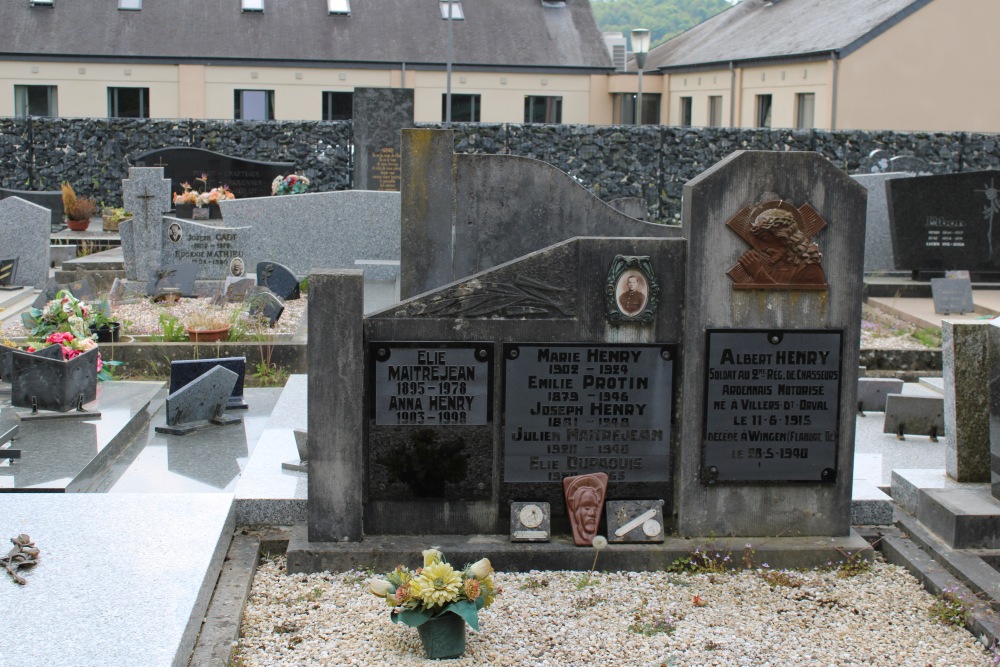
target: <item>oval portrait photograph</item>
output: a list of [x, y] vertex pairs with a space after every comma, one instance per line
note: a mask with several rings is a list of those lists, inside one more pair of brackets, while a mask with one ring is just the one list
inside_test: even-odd
[[648, 289], [647, 282], [643, 274], [636, 270], [627, 270], [619, 277], [616, 287], [617, 303], [621, 312], [628, 316], [638, 315], [646, 307], [648, 296]]

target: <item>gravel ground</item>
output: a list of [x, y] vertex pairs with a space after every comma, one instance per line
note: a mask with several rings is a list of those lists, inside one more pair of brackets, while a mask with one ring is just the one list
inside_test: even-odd
[[[425, 659], [416, 629], [390, 623], [384, 601], [366, 592], [364, 572], [286, 575], [284, 557], [263, 561], [257, 573], [245, 614], [235, 664], [251, 667], [331, 665], [514, 665], [528, 667], [583, 666], [643, 667], [869, 665], [901, 667], [984, 667], [987, 654], [966, 630], [935, 623], [928, 612], [934, 600], [906, 570], [877, 561], [870, 572], [842, 579], [833, 572], [793, 573], [798, 586], [769, 585], [762, 569], [735, 574], [597, 573], [597, 584], [579, 589], [580, 572], [497, 573], [493, 578], [503, 591], [493, 606], [480, 613], [480, 634], [468, 631], [465, 657], [444, 663]], [[652, 629], [657, 622], [674, 626], [672, 633]], [[692, 603], [699, 595], [705, 606]]]

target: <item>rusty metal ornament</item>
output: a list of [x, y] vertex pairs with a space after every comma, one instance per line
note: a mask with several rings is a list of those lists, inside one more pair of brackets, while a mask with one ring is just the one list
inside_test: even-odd
[[27, 534], [21, 534], [10, 540], [15, 546], [5, 556], [0, 558], [0, 564], [13, 578], [15, 582], [24, 586], [28, 582], [16, 572], [20, 568], [26, 568], [36, 565], [40, 551], [31, 540]]
[[608, 474], [601, 472], [563, 478], [564, 495], [575, 544], [579, 546], [590, 546], [597, 533], [603, 511], [604, 503], [608, 482]]
[[751, 246], [726, 274], [733, 280], [733, 289], [808, 290], [828, 290], [828, 285], [822, 263], [822, 255], [818, 245], [811, 241], [828, 224], [808, 202], [797, 208], [789, 202], [775, 198], [756, 205], [746, 205], [725, 224]]

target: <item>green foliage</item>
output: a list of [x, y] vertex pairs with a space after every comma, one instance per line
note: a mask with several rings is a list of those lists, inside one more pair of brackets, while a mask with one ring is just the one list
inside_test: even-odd
[[360, 568], [348, 571], [342, 574], [342, 580], [344, 584], [360, 584], [365, 582], [376, 575], [376, 571], [370, 566], [363, 569]]
[[675, 35], [688, 29], [730, 7], [731, 3], [726, 0], [595, 0], [592, 4], [594, 15], [600, 29], [605, 32], [612, 31], [621, 32], [628, 36], [633, 28], [649, 28], [652, 47]]
[[183, 342], [187, 340], [187, 334], [183, 325], [177, 317], [167, 313], [160, 313], [159, 320], [163, 335], [152, 336], [151, 340], [166, 342]]
[[843, 559], [836, 562], [831, 561], [827, 564], [837, 573], [838, 578], [850, 578], [870, 571], [872, 566], [872, 560], [864, 555], [870, 549], [861, 549], [852, 553], [837, 546], [837, 551], [841, 553]]
[[793, 573], [786, 570], [762, 570], [759, 574], [760, 578], [767, 582], [770, 586], [772, 590], [778, 587], [798, 588], [802, 586], [803, 582], [802, 578]]
[[931, 618], [941, 624], [963, 627], [967, 624], [971, 616], [970, 605], [958, 587], [946, 587], [932, 604], [930, 611]]
[[256, 381], [256, 385], [262, 387], [282, 387], [286, 384], [290, 374], [287, 369], [274, 363], [268, 364], [262, 361], [257, 363], [251, 376]]
[[661, 616], [653, 613], [648, 609], [646, 599], [642, 598], [640, 607], [634, 612], [633, 621], [629, 626], [629, 630], [634, 633], [649, 636], [662, 633], [667, 634], [672, 634], [676, 629], [677, 622], [680, 618], [676, 619], [667, 614]]
[[589, 586], [596, 586], [601, 582], [597, 579], [592, 577], [590, 573], [581, 573], [580, 575], [571, 577], [570, 582], [575, 586], [577, 590], [582, 590]]
[[543, 577], [533, 576], [525, 581], [521, 587], [522, 589], [537, 590], [543, 589], [549, 587], [549, 580]]
[[940, 327], [931, 327], [917, 330], [911, 333], [911, 336], [927, 347], [937, 348], [942, 346], [942, 333]]

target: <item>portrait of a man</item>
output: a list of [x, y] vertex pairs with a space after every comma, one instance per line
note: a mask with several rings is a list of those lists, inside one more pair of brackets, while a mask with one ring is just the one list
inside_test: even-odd
[[230, 264], [230, 274], [235, 277], [242, 277], [245, 272], [245, 264], [242, 258], [237, 257], [232, 260]]
[[639, 271], [629, 270], [622, 274], [619, 280], [616, 291], [618, 295], [617, 299], [619, 307], [624, 314], [634, 316], [641, 312], [647, 303], [647, 287], [645, 279]]

